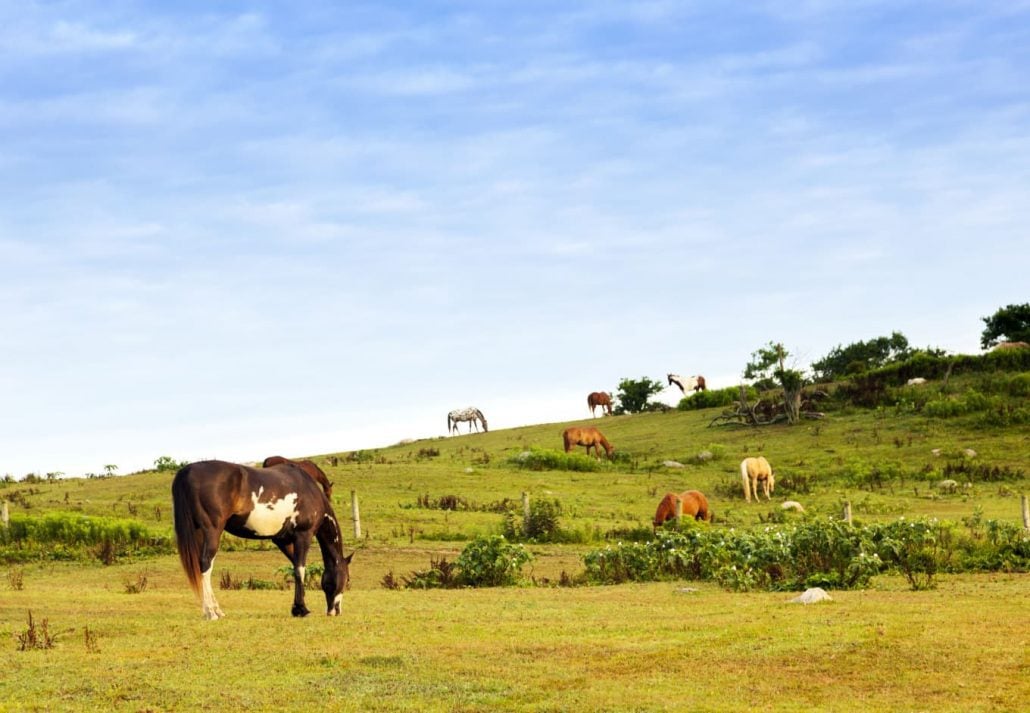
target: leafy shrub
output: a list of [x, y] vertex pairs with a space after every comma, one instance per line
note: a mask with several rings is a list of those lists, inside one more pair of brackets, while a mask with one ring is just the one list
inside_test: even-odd
[[169, 553], [175, 548], [170, 537], [152, 534], [143, 524], [136, 521], [96, 516], [88, 516], [77, 513], [52, 512], [39, 516], [11, 515], [9, 528], [0, 530], [0, 560], [21, 561], [34, 558], [43, 558], [55, 560], [75, 560], [98, 558], [106, 564], [111, 564], [118, 556]]
[[533, 448], [522, 451], [508, 459], [509, 464], [522, 468], [536, 471], [549, 470], [562, 470], [586, 472], [592, 472], [601, 470], [603, 466], [602, 461], [576, 452], [565, 453], [546, 449]]
[[475, 587], [510, 586], [518, 583], [522, 576], [522, 567], [532, 559], [531, 554], [521, 545], [508, 542], [502, 535], [478, 538], [467, 545], [459, 555], [455, 563], [460, 572], [462, 584]]
[[[685, 397], [677, 404], [677, 409], [681, 411], [730, 406], [739, 400], [739, 387], [727, 387], [722, 389], [701, 391]], [[754, 400], [758, 398], [758, 391], [752, 386], [747, 386], [746, 391], [748, 400]]]
[[519, 518], [514, 509], [506, 513], [504, 528], [504, 536], [512, 540], [528, 540], [536, 542], [559, 542], [566, 541], [560, 526], [560, 517], [562, 513], [562, 506], [559, 500], [532, 499], [529, 506], [529, 513]]
[[936, 520], [906, 520], [902, 518], [892, 523], [879, 524], [870, 529], [871, 539], [883, 560], [905, 576], [913, 590], [931, 589], [935, 587], [934, 578], [939, 568], [943, 551], [947, 541], [947, 528]]

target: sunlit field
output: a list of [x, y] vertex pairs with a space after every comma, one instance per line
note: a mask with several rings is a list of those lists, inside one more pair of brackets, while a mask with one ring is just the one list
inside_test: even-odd
[[[931, 516], [957, 523], [995, 519], [1020, 526], [1020, 495], [1030, 489], [1026, 476], [995, 482], [976, 479], [946, 492], [935, 477], [945, 466], [989, 465], [1017, 473], [1028, 464], [1026, 428], [985, 429], [963, 419], [931, 419], [917, 414], [847, 409], [801, 425], [746, 429], [708, 427], [718, 409], [595, 418], [619, 456], [595, 472], [520, 469], [513, 457], [530, 448], [560, 450], [562, 423], [412, 442], [370, 451], [314, 456], [335, 483], [334, 504], [355, 562], [341, 617], [327, 619], [320, 590], [307, 592], [313, 616], [291, 618], [292, 592], [279, 588], [287, 562], [272, 545], [224, 537], [214, 577], [264, 582], [269, 589], [218, 589], [226, 619], [208, 623], [167, 543], [153, 555], [120, 553], [109, 566], [90, 555], [9, 557], [0, 586], [0, 710], [268, 710], [313, 707], [330, 710], [897, 710], [1018, 711], [1030, 700], [1030, 575], [1023, 573], [938, 574], [934, 589], [914, 592], [898, 574], [876, 575], [867, 589], [829, 591], [833, 601], [810, 605], [789, 603], [797, 591], [730, 591], [708, 581], [679, 580], [599, 586], [582, 581], [584, 553], [618, 543], [620, 534], [646, 528], [664, 492], [698, 489], [707, 494], [717, 518], [704, 528], [763, 529], [786, 499], [803, 502], [806, 518], [840, 518], [844, 502], [850, 503], [856, 524]], [[517, 510], [523, 495], [561, 502], [561, 527], [576, 535], [563, 544], [525, 543], [533, 558], [519, 587], [438, 590], [386, 589], [383, 578], [401, 581], [437, 558], [455, 559], [470, 540], [502, 531], [504, 500]], [[14, 517], [64, 511], [141, 522], [158, 537], [171, 537], [170, 470], [109, 478], [9, 484], [0, 490]], [[778, 480], [772, 501], [744, 503], [738, 467], [742, 456], [764, 454], [774, 465]], [[354, 538], [351, 517], [351, 491], [360, 505], [362, 537]], [[32, 635], [47, 646], [24, 646], [32, 614]], [[873, 465], [888, 476], [869, 477]], [[458, 509], [438, 508], [448, 498]]]

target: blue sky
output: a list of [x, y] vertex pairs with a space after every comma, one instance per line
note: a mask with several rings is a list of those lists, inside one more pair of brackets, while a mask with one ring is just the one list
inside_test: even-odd
[[0, 2], [0, 326], [0, 473], [132, 471], [157, 458], [256, 460], [275, 453], [296, 456], [387, 445], [402, 439], [442, 435], [449, 409], [477, 404], [495, 428], [584, 417], [588, 391], [615, 389], [620, 378], [701, 373], [716, 387], [737, 383], [752, 351], [772, 340], [782, 341], [803, 367], [836, 346], [902, 331], [912, 344], [976, 354], [984, 315], [1028, 298], [1030, 202], [1030, 2], [632, 2], [523, 2], [323, 3]]

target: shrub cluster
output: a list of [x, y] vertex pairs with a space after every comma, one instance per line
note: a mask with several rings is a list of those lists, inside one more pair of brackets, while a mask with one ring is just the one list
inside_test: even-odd
[[904, 575], [913, 589], [931, 588], [937, 571], [980, 571], [984, 569], [1003, 569], [1007, 571], [1030, 571], [1030, 538], [1015, 525], [991, 520], [981, 526], [992, 533], [990, 537], [959, 537], [952, 525], [934, 520], [901, 520], [895, 522], [856, 527], [834, 519], [816, 520], [753, 532], [696, 527], [677, 532], [661, 529], [651, 542], [620, 543], [584, 555], [587, 580], [598, 583], [618, 583], [628, 581], [652, 581], [681, 578], [713, 581], [732, 590], [795, 590], [813, 586], [846, 589], [866, 587], [873, 575], [890, 570]]
[[[683, 411], [702, 409], [706, 408], [730, 406], [739, 400], [739, 387], [734, 386], [721, 389], [701, 391], [685, 397], [678, 402], [677, 409]], [[749, 385], [746, 389], [748, 399], [754, 402], [758, 397], [758, 390]]]
[[517, 467], [536, 471], [551, 470], [562, 470], [588, 472], [600, 471], [603, 465], [601, 460], [575, 452], [566, 453], [534, 447], [517, 453], [508, 459], [509, 463]]
[[63, 560], [90, 559], [98, 557], [108, 565], [117, 557], [129, 554], [166, 554], [173, 551], [174, 545], [170, 537], [154, 535], [146, 526], [136, 521], [96, 516], [88, 516], [77, 513], [52, 512], [39, 516], [11, 515], [9, 528], [0, 530], [0, 559], [8, 561], [22, 561], [40, 558]]
[[416, 571], [398, 581], [391, 571], [382, 580], [382, 585], [389, 589], [409, 588], [414, 589], [511, 586], [523, 581], [523, 568], [533, 557], [522, 545], [509, 542], [501, 535], [477, 538], [468, 544], [453, 563], [443, 558], [431, 560], [429, 570]]

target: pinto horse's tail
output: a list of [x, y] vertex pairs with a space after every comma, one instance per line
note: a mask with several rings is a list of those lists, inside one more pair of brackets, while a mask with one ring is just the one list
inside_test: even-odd
[[190, 466], [187, 466], [178, 471], [172, 482], [173, 512], [174, 528], [180, 561], [192, 589], [199, 595], [201, 586], [200, 549], [196, 534], [199, 527], [194, 514], [192, 492], [188, 479]]

